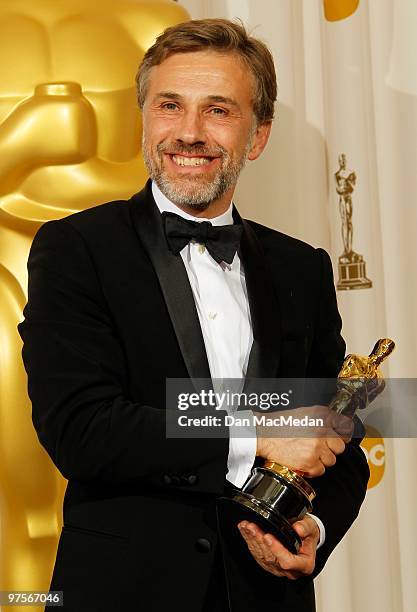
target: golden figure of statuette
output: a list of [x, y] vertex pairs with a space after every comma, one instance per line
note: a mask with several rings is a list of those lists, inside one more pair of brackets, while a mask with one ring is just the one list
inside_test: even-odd
[[2, 0], [0, 7], [0, 141], [2, 153], [0, 160], [0, 325], [1, 332], [0, 379], [0, 590], [48, 590], [61, 525], [62, 499], [66, 484], [39, 443], [31, 421], [31, 408], [27, 393], [27, 380], [21, 358], [21, 341], [16, 329], [26, 300], [27, 275], [26, 264], [33, 236], [42, 223], [111, 200], [130, 197], [144, 183], [146, 176], [141, 153], [141, 118], [136, 104], [135, 77], [138, 65], [145, 51], [164, 28], [189, 18], [186, 11], [171, 0], [63, 0]]
[[336, 184], [336, 190], [339, 197], [339, 208], [342, 224], [342, 237], [344, 249], [342, 254], [339, 258], [338, 268], [339, 278], [337, 285], [337, 290], [362, 289], [372, 287], [372, 281], [366, 277], [366, 263], [362, 255], [357, 253], [353, 249], [353, 194], [357, 178], [355, 172], [347, 168], [347, 162], [345, 153], [339, 156], [339, 167], [334, 176]]

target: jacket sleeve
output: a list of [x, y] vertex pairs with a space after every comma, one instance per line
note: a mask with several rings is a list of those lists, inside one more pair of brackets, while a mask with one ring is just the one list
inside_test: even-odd
[[199, 486], [192, 489], [213, 492], [222, 492], [227, 469], [228, 439], [175, 439], [166, 437], [166, 411], [134, 401], [128, 395], [125, 357], [90, 254], [82, 236], [67, 220], [47, 222], [39, 229], [31, 248], [28, 264], [29, 279], [27, 304], [24, 310], [24, 321], [17, 327], [24, 343], [22, 354], [28, 377], [28, 390], [32, 405], [32, 420], [40, 441], [65, 478], [116, 484], [144, 478], [156, 479], [170, 473], [198, 474]]
[[[313, 503], [313, 511], [323, 522], [326, 532], [326, 540], [317, 552], [316, 565], [313, 577], [317, 575], [324, 566], [330, 554], [343, 537], [357, 516], [361, 505], [365, 497], [369, 473], [368, 465], [364, 454], [359, 445], [362, 439], [364, 431], [359, 419], [355, 416], [355, 437], [347, 444], [344, 452], [338, 456], [335, 466], [328, 468], [324, 475], [309, 481], [318, 495]], [[336, 378], [343, 361], [345, 350], [345, 344], [341, 336], [341, 319], [338, 311], [330, 258], [325, 251], [318, 249], [322, 264], [320, 299], [320, 305], [317, 316], [316, 331], [307, 370], [307, 377]]]

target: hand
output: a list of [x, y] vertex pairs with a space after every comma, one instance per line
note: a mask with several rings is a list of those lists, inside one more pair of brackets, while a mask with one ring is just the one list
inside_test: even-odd
[[247, 545], [250, 552], [257, 563], [266, 571], [276, 576], [286, 577], [292, 581], [300, 577], [309, 575], [314, 571], [317, 545], [320, 537], [319, 528], [313, 518], [307, 516], [303, 519], [291, 525], [303, 541], [298, 554], [292, 554], [273, 536], [262, 531], [256, 524], [245, 521], [239, 523], [238, 528]]
[[[350, 438], [345, 433], [345, 437], [340, 436], [338, 431], [341, 427], [340, 419], [348, 420], [351, 427], [351, 420], [332, 412], [325, 406], [315, 406], [307, 408], [303, 407], [290, 411], [294, 418], [306, 416], [323, 419], [324, 425], [319, 427], [309, 428], [308, 432], [309, 437], [281, 437], [286, 431], [279, 427], [280, 437], [277, 437], [278, 428], [267, 427], [257, 424], [257, 455], [267, 460], [276, 462], [303, 473], [307, 477], [311, 478], [323, 475], [327, 467], [333, 466], [336, 462], [336, 456], [342, 453], [345, 448], [345, 441], [348, 442]], [[334, 424], [337, 417], [338, 425]], [[301, 428], [298, 433], [302, 433]]]
[[354, 430], [354, 422], [352, 417], [339, 414], [335, 413], [333, 414], [329, 414], [328, 421], [334, 431], [341, 437], [345, 444], [349, 443], [352, 437]]

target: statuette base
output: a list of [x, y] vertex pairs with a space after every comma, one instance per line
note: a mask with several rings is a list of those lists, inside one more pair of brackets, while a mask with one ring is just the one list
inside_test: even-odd
[[346, 257], [342, 256], [339, 259], [338, 269], [339, 275], [339, 279], [337, 285], [338, 290], [364, 289], [372, 287], [372, 281], [366, 277], [366, 263], [361, 256], [357, 256], [357, 261], [345, 261]]

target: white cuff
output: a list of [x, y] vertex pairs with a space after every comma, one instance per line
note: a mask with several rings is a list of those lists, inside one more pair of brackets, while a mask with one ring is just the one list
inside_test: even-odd
[[314, 519], [317, 524], [319, 528], [320, 536], [319, 541], [317, 545], [317, 549], [321, 547], [325, 540], [326, 534], [324, 525], [320, 518], [313, 514], [307, 513], [306, 516], [309, 516]]
[[[256, 428], [254, 424], [246, 426], [229, 425], [229, 444], [228, 467], [227, 480], [238, 488], [242, 487], [250, 475], [251, 470], [255, 460], [257, 445]], [[247, 418], [251, 424], [253, 417], [253, 411], [240, 411], [234, 415], [243, 419]]]

